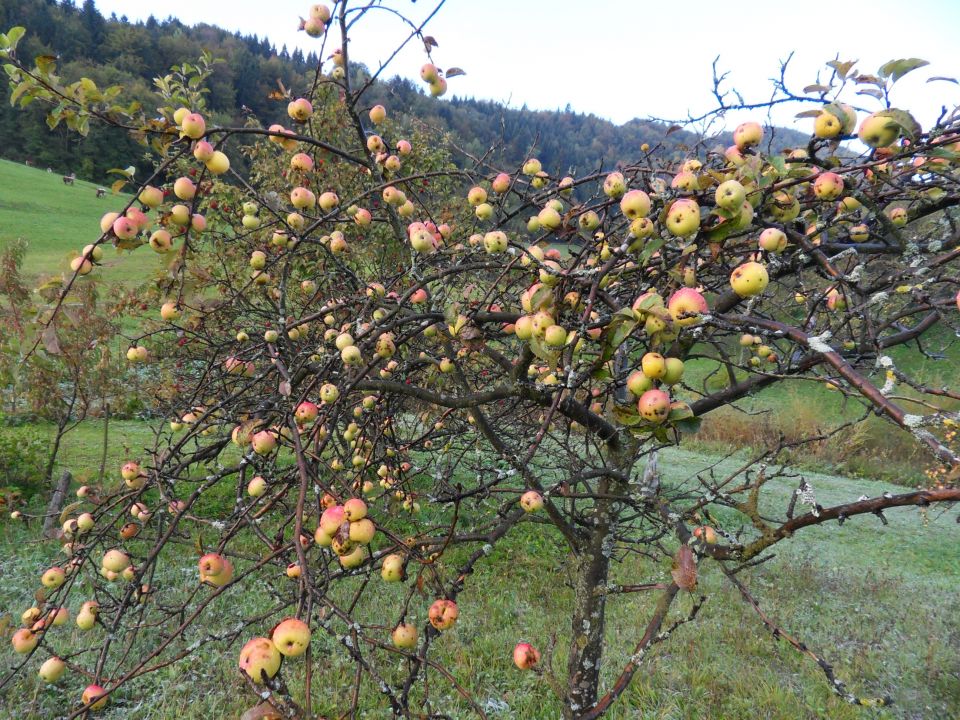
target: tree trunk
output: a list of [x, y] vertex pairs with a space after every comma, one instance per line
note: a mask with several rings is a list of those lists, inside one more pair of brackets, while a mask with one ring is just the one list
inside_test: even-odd
[[[606, 586], [609, 571], [610, 509], [611, 501], [604, 499], [597, 501], [593, 514], [593, 526], [590, 530], [589, 541], [584, 546], [576, 559], [575, 595], [567, 676], [567, 693], [563, 713], [564, 720], [574, 720], [597, 701], [605, 630], [605, 593], [597, 593], [595, 589]], [[607, 482], [601, 482], [598, 489], [601, 494], [607, 494]]]
[[[582, 546], [576, 558], [575, 593], [567, 674], [567, 691], [563, 711], [563, 720], [576, 720], [597, 703], [605, 637], [606, 592], [597, 592], [608, 584], [609, 571], [617, 509], [609, 496], [626, 492], [627, 484], [605, 477], [598, 482], [596, 488], [597, 499], [589, 519], [588, 541]], [[608, 467], [623, 477], [629, 478], [636, 460], [638, 445], [631, 436], [615, 438], [608, 446], [606, 459]]]
[[43, 527], [43, 535], [46, 537], [52, 537], [58, 524], [58, 518], [64, 506], [66, 497], [72, 480], [72, 475], [68, 470], [64, 470], [60, 477], [46, 510]]

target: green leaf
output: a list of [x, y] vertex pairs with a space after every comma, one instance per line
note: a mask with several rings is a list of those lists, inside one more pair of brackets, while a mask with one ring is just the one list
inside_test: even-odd
[[54, 70], [56, 66], [57, 57], [50, 55], [40, 55], [35, 58], [36, 68], [43, 74], [48, 74]]
[[915, 118], [908, 111], [892, 108], [887, 110], [876, 113], [879, 116], [888, 117], [898, 126], [908, 138], [913, 139], [922, 133], [922, 128]]
[[928, 61], [917, 58], [907, 58], [905, 59], [891, 60], [883, 65], [878, 72], [883, 77], [890, 77], [894, 83], [911, 71], [930, 64]]
[[665, 244], [667, 240], [661, 237], [658, 237], [653, 239], [645, 245], [643, 250], [638, 257], [638, 262], [640, 265], [644, 265], [649, 261], [653, 254], [661, 248]]
[[634, 405], [615, 405], [612, 411], [614, 419], [620, 424], [629, 427], [633, 427], [644, 421], [643, 417], [638, 413]]
[[535, 311], [540, 308], [543, 303], [553, 294], [552, 288], [542, 284], [533, 294], [531, 297], [531, 306]]

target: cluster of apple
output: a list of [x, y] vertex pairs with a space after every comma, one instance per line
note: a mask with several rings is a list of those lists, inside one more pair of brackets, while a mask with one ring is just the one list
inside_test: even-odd
[[740, 340], [740, 345], [752, 352], [749, 361], [750, 365], [757, 368], [763, 360], [769, 363], [776, 363], [779, 358], [775, 350], [768, 345], [763, 344], [763, 339], [760, 335], [742, 334]]
[[257, 637], [250, 640], [243, 646], [239, 654], [239, 669], [256, 684], [263, 684], [276, 676], [284, 659], [301, 656], [307, 652], [311, 639], [311, 631], [309, 625], [298, 618], [287, 618], [274, 627], [269, 637]]

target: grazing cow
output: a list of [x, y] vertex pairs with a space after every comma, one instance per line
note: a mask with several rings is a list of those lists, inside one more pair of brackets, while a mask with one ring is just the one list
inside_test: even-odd
[[70, 174], [72, 175], [67, 175], [62, 177], [63, 183], [67, 185], [73, 185], [76, 178], [75, 173]]
[[25, 159], [24, 164], [28, 167], [32, 167], [34, 166], [34, 162], [30, 159]]
[[107, 192], [105, 188], [99, 187], [96, 190], [96, 196], [98, 199], [104, 197], [106, 193]]
[[51, 173], [53, 172], [53, 169], [51, 167], [47, 167], [46, 172]]

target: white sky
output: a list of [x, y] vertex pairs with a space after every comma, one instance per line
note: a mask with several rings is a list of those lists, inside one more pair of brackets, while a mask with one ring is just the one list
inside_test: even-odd
[[[911, 110], [926, 128], [937, 118], [942, 104], [952, 108], [960, 103], [960, 86], [944, 82], [925, 83], [932, 76], [960, 77], [960, 0], [845, 0], [820, 2], [755, 0], [745, 3], [726, 0], [580, 0], [448, 0], [426, 31], [440, 43], [433, 56], [440, 67], [461, 66], [469, 74], [449, 80], [451, 94], [503, 101], [511, 106], [550, 110], [570, 107], [622, 123], [634, 117], [680, 118], [712, 108], [711, 63], [715, 56], [748, 101], [765, 99], [771, 90], [770, 78], [779, 74], [779, 61], [796, 50], [787, 81], [795, 91], [816, 80], [816, 72], [838, 53], [841, 59], [858, 59], [860, 71], [875, 72], [886, 60], [916, 56], [932, 62], [898, 82], [892, 95], [893, 104]], [[95, 0], [102, 13], [126, 15], [132, 20], [173, 16], [188, 24], [207, 22], [230, 30], [267, 37], [278, 47], [318, 49], [320, 41], [296, 31], [299, 16], [307, 16], [310, 0], [165, 0], [161, 3], [138, 0]], [[409, 32], [390, 14], [381, 10], [371, 13], [351, 39], [352, 57], [375, 69]], [[425, 57], [419, 42], [397, 57], [387, 74], [416, 78]], [[388, 0], [384, 3], [418, 21], [434, 9], [437, 0]], [[777, 124], [808, 130], [811, 120], [792, 120], [799, 107], [776, 109], [770, 118]], [[878, 101], [849, 89], [842, 99], [869, 110], [880, 109]], [[746, 116], [730, 115], [728, 127]]]

